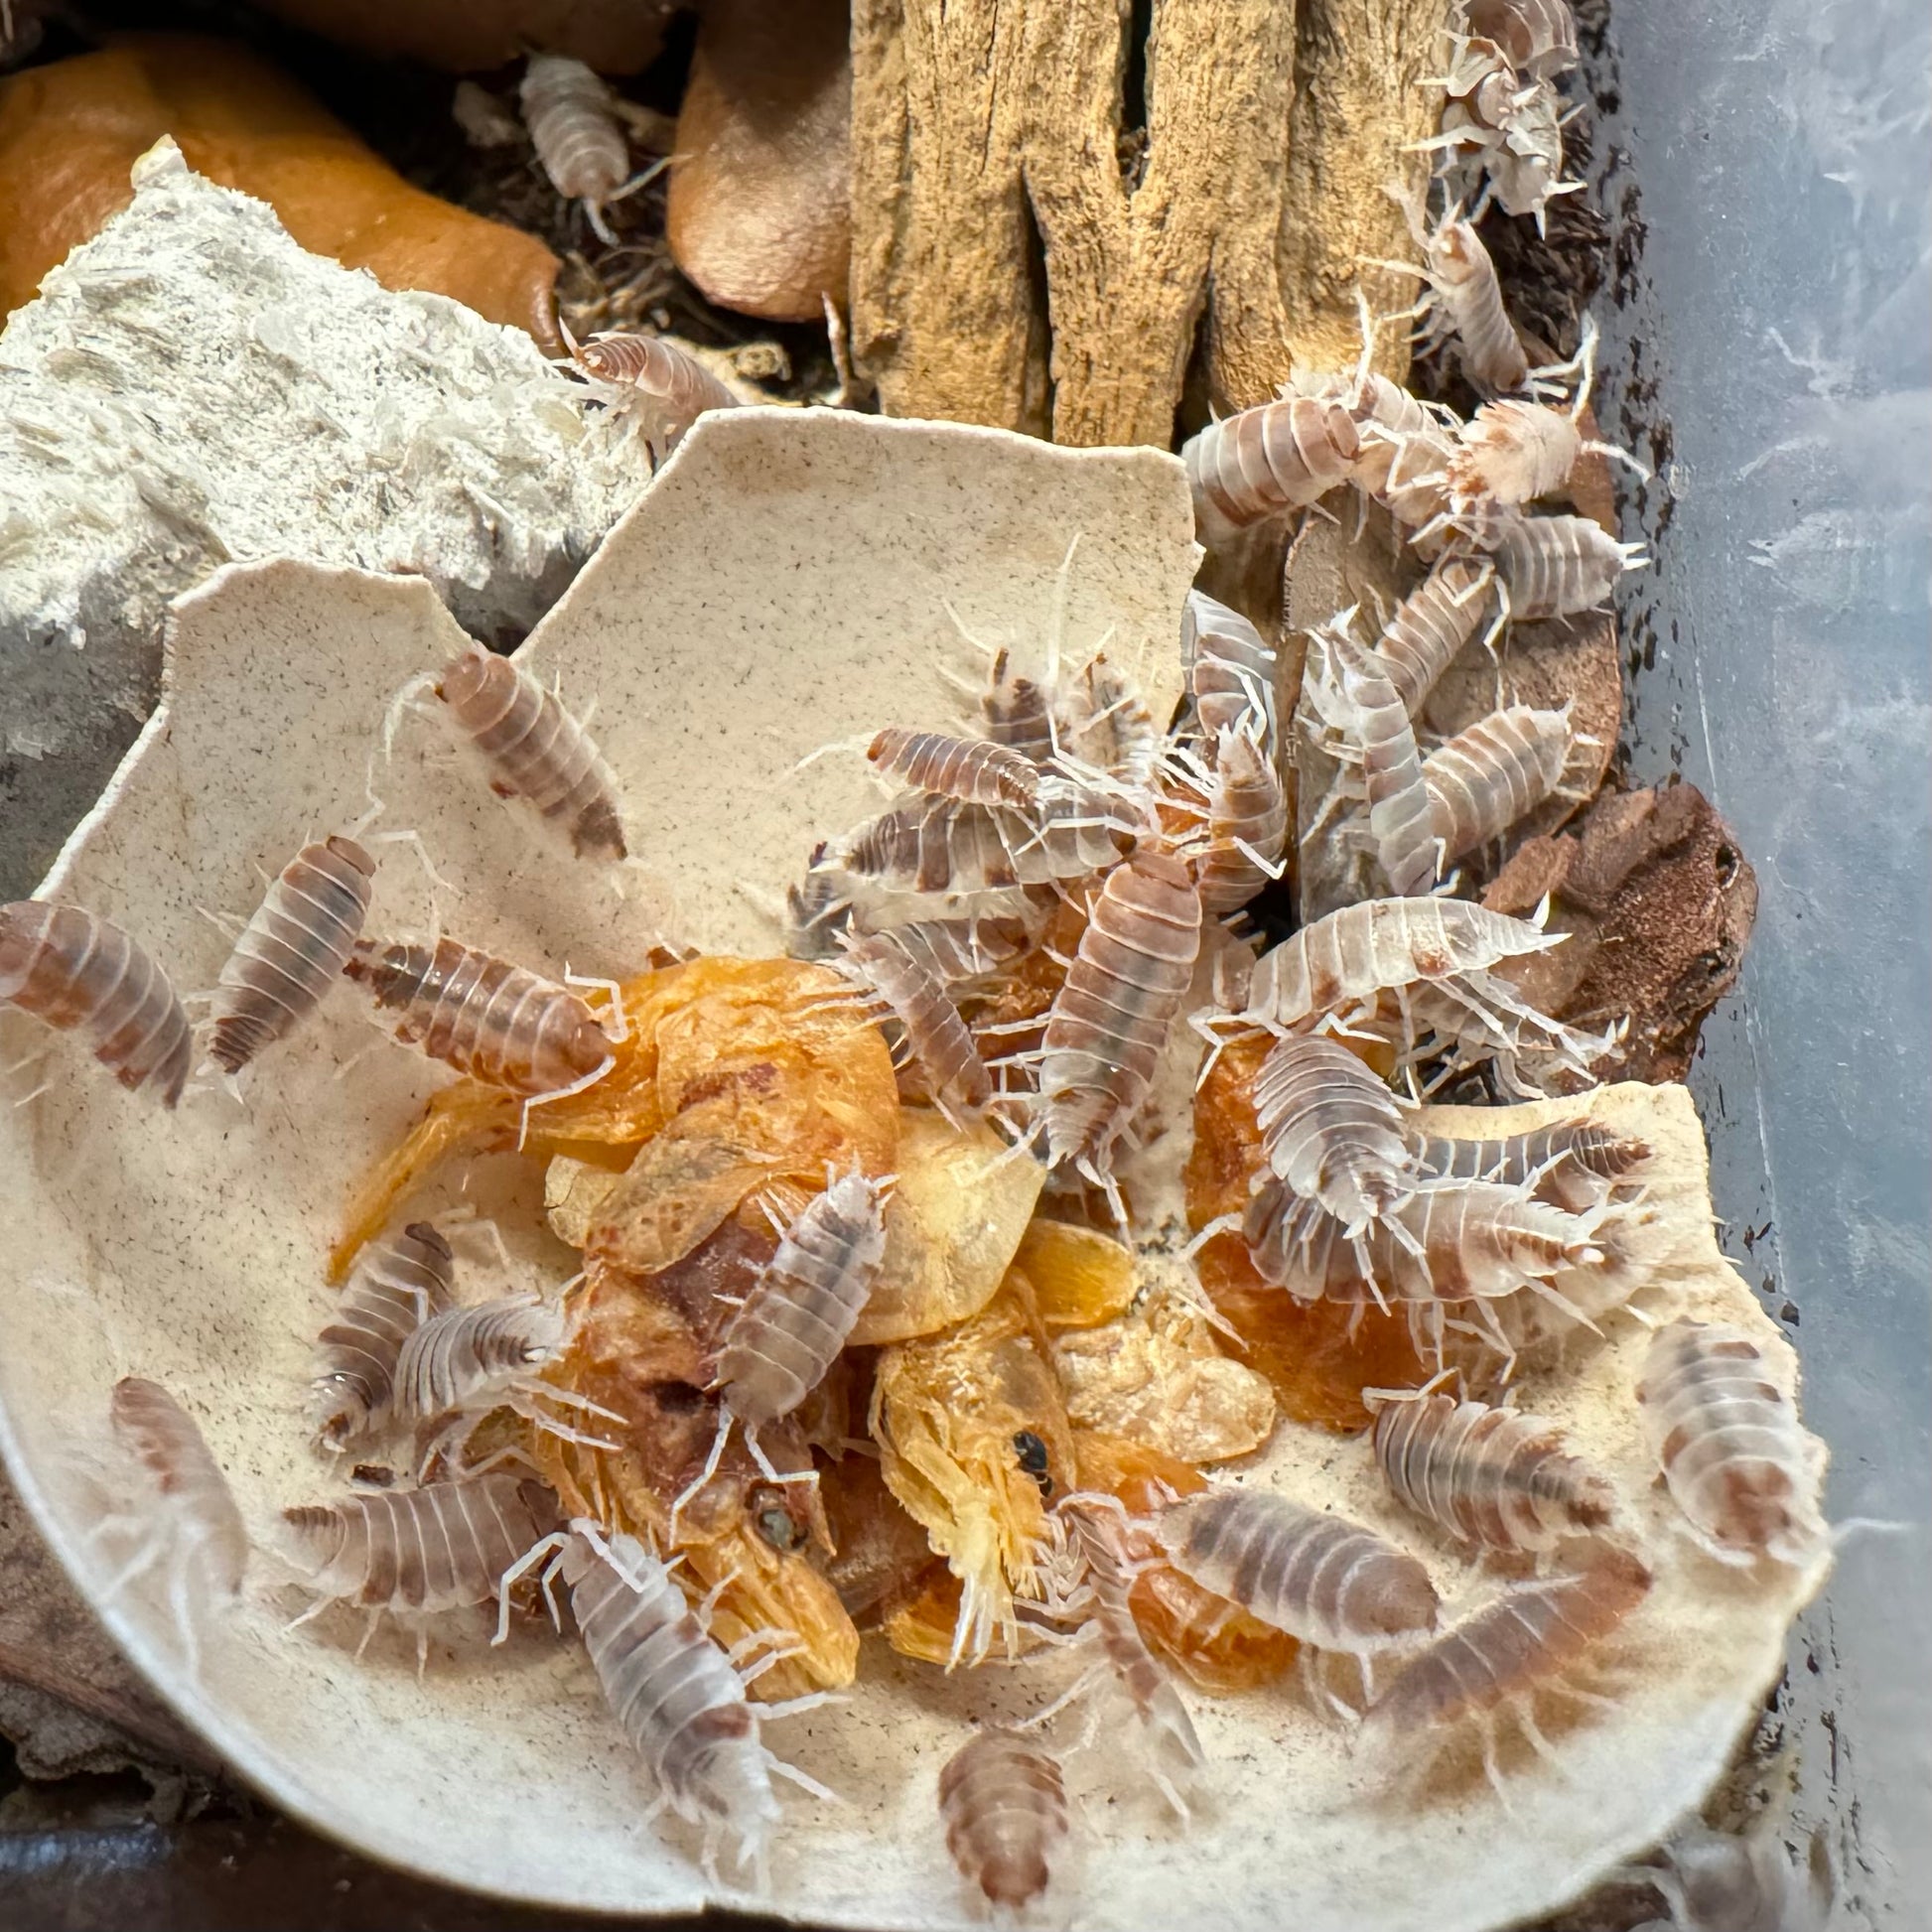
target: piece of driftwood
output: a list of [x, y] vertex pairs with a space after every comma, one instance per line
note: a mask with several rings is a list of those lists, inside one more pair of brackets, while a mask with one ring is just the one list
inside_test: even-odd
[[[1443, 0], [1154, 0], [1146, 44], [1135, 46], [1130, 11], [1093, 0], [860, 0], [853, 9], [853, 354], [889, 413], [1002, 424], [1079, 444], [1172, 441], [1184, 378], [1199, 343], [1211, 405], [1223, 411], [1265, 400], [1295, 365], [1349, 366], [1361, 346], [1354, 290], [1362, 276], [1383, 311], [1408, 306], [1414, 281], [1362, 263], [1412, 253], [1404, 211], [1388, 191], [1417, 192], [1427, 160], [1405, 150], [1428, 131], [1439, 97], [1416, 84], [1442, 58]], [[1377, 364], [1398, 377], [1408, 366], [1407, 329], [1382, 331]]]

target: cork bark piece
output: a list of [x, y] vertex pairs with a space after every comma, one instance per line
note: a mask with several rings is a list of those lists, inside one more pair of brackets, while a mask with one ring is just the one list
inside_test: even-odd
[[129, 203], [131, 166], [163, 135], [173, 135], [196, 172], [269, 203], [302, 247], [371, 273], [383, 287], [444, 293], [491, 321], [527, 331], [543, 346], [560, 350], [552, 307], [557, 260], [537, 238], [468, 212], [412, 187], [298, 85], [237, 45], [193, 35], [133, 35], [102, 52], [24, 71], [0, 81], [0, 316], [31, 301], [44, 276]]
[[851, 79], [845, 0], [717, 0], [703, 14], [679, 120], [667, 207], [667, 239], [678, 265], [712, 302], [771, 321], [818, 321], [826, 299], [845, 307], [851, 230], [847, 182]]

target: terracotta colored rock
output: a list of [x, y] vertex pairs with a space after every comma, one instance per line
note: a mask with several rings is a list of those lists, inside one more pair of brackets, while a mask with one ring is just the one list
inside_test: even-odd
[[29, 69], [0, 80], [0, 316], [31, 300], [45, 275], [132, 200], [128, 171], [159, 137], [172, 133], [195, 171], [269, 203], [302, 247], [371, 273], [384, 287], [441, 292], [498, 324], [524, 329], [546, 347], [559, 349], [552, 299], [558, 261], [539, 240], [474, 214], [415, 189], [295, 83], [239, 46], [201, 36], [140, 34], [98, 53]]
[[751, 315], [780, 321], [819, 320], [824, 296], [845, 305], [850, 245], [848, 170], [851, 76], [846, 0], [716, 0], [704, 13], [678, 126], [677, 153], [667, 204], [667, 235], [676, 264], [714, 303]]
[[261, 0], [262, 10], [296, 26], [369, 54], [407, 58], [454, 72], [490, 69], [521, 58], [530, 48], [571, 56], [608, 74], [635, 72], [650, 63], [661, 46], [664, 26], [674, 8], [665, 0]]
[[1685, 1077], [1705, 1016], [1734, 985], [1756, 912], [1757, 881], [1729, 829], [1697, 787], [1683, 784], [1600, 796], [1576, 829], [1526, 842], [1482, 896], [1485, 906], [1527, 917], [1547, 894], [1553, 897], [1551, 927], [1574, 935], [1562, 946], [1503, 968], [1538, 1008], [1578, 1028], [1601, 1028], [1627, 1013], [1628, 1034], [1594, 1069], [1597, 1078], [1666, 1081]]

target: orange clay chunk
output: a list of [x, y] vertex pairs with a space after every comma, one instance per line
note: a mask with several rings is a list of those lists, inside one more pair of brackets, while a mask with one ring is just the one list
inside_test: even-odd
[[[898, 1150], [899, 1110], [890, 1052], [877, 1029], [859, 1026], [830, 1004], [846, 996], [846, 984], [824, 968], [791, 961], [706, 957], [662, 968], [624, 984], [621, 995], [628, 1033], [609, 1073], [584, 1092], [531, 1108], [523, 1152], [539, 1164], [561, 1155], [621, 1171], [630, 1166], [637, 1149], [683, 1115], [674, 1146], [655, 1153], [653, 1161], [685, 1163], [683, 1197], [656, 1201], [668, 1246], [655, 1256], [644, 1251], [650, 1235], [629, 1221], [624, 1264], [643, 1273], [676, 1257], [678, 1234], [702, 1226], [705, 1214], [733, 1185], [737, 1167], [755, 1168], [766, 1185], [794, 1180], [805, 1192], [778, 1209], [787, 1213], [824, 1186], [827, 1166], [893, 1173]], [[464, 1081], [438, 1091], [410, 1136], [366, 1179], [349, 1205], [345, 1231], [332, 1256], [332, 1279], [342, 1280], [359, 1248], [391, 1222], [406, 1194], [451, 1156], [513, 1149], [520, 1129], [516, 1098]]]
[[137, 34], [98, 52], [20, 71], [0, 82], [0, 315], [31, 301], [46, 274], [131, 202], [131, 165], [164, 135], [175, 137], [191, 169], [268, 203], [301, 247], [370, 273], [387, 289], [440, 292], [495, 323], [525, 330], [546, 349], [562, 351], [554, 321], [555, 255], [535, 237], [465, 210], [413, 187], [296, 83], [237, 44], [195, 35]]
[[[1155, 1558], [1134, 1581], [1128, 1602], [1143, 1637], [1207, 1693], [1227, 1696], [1276, 1681], [1293, 1666], [1301, 1648], [1295, 1638], [1262, 1622], [1159, 1559], [1159, 1547], [1150, 1536], [1132, 1552], [1137, 1559]], [[1170, 1491], [1184, 1496], [1206, 1489], [1206, 1481], [1193, 1467], [1151, 1447], [1097, 1431], [1075, 1430], [1073, 1440], [1082, 1488], [1117, 1496], [1133, 1515], [1158, 1513]]]
[[[1373, 1309], [1304, 1302], [1262, 1281], [1238, 1232], [1212, 1238], [1196, 1258], [1200, 1278], [1213, 1302], [1247, 1345], [1244, 1359], [1271, 1381], [1286, 1418], [1346, 1433], [1358, 1430], [1372, 1420], [1361, 1400], [1362, 1389], [1416, 1387], [1430, 1379], [1403, 1317]], [[1242, 1212], [1248, 1202], [1250, 1177], [1264, 1165], [1251, 1093], [1254, 1075], [1273, 1040], [1263, 1036], [1237, 1040], [1222, 1052], [1195, 1099], [1194, 1146], [1183, 1174], [1189, 1222], [1197, 1230], [1222, 1214]]]

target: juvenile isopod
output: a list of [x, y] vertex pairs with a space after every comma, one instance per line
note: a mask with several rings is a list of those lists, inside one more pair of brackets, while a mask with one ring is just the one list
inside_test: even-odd
[[1129, 791], [1145, 788], [1152, 776], [1161, 752], [1163, 735], [1136, 683], [1101, 652], [1095, 653], [1074, 681], [1066, 704], [1062, 743], [1070, 740], [1080, 759]]
[[659, 459], [671, 453], [702, 413], [739, 407], [740, 398], [688, 350], [661, 338], [637, 334], [603, 333], [572, 346], [572, 360], [583, 374], [618, 390], [618, 399], [640, 410], [650, 445]]
[[875, 998], [900, 1029], [904, 1052], [922, 1068], [935, 1103], [943, 1110], [983, 1106], [992, 1092], [992, 1080], [970, 1030], [936, 972], [892, 930], [876, 934], [847, 934], [833, 962], [833, 968]]
[[1341, 400], [1310, 396], [1292, 396], [1246, 409], [1211, 424], [1186, 441], [1181, 453], [1194, 498], [1197, 522], [1205, 533], [1244, 528], [1289, 510], [1304, 507], [1350, 480], [1361, 447], [1355, 413]]
[[1027, 1736], [1003, 1726], [989, 1725], [978, 1731], [941, 1769], [938, 1787], [939, 1807], [949, 1853], [963, 1877], [995, 1905], [1016, 1911], [1048, 1889], [1055, 1853], [1069, 1830], [1069, 1807], [1060, 1765], [1044, 1748]]
[[285, 1037], [313, 1012], [342, 972], [367, 913], [375, 863], [366, 850], [348, 837], [334, 836], [304, 847], [275, 880], [220, 970], [213, 1008], [209, 1055], [225, 1072], [236, 1072], [270, 1043]]
[[584, 63], [565, 56], [539, 54], [530, 56], [519, 89], [521, 106], [537, 156], [557, 193], [567, 200], [582, 202], [594, 229], [608, 244], [616, 241], [604, 218], [604, 206], [618, 195], [628, 177], [628, 151], [608, 84]]
[[395, 1037], [481, 1082], [534, 1098], [580, 1090], [613, 1064], [611, 1042], [587, 1005], [568, 989], [444, 936], [434, 946], [357, 940], [344, 972], [368, 988], [379, 1010], [400, 1014]]
[[1478, 390], [1493, 393], [1520, 389], [1529, 378], [1529, 359], [1504, 304], [1493, 261], [1470, 221], [1451, 217], [1425, 238], [1425, 271], [1430, 289], [1423, 306], [1432, 337], [1454, 336], [1465, 373]]
[[1097, 1184], [1110, 1187], [1112, 1151], [1151, 1087], [1156, 1066], [1187, 991], [1200, 946], [1201, 899], [1184, 865], [1170, 854], [1152, 848], [1138, 852], [1111, 872], [1095, 900], [1073, 964], [1052, 1003], [1039, 1051], [1039, 1078], [1050, 1163], [1071, 1163]]
[[1635, 1557], [1610, 1543], [1590, 1542], [1574, 1568], [1557, 1577], [1509, 1587], [1495, 1600], [1444, 1633], [1407, 1664], [1370, 1707], [1362, 1735], [1372, 1749], [1402, 1752], [1412, 1765], [1429, 1760], [1463, 1726], [1475, 1726], [1481, 1733], [1485, 1769], [1500, 1794], [1503, 1789], [1493, 1750], [1495, 1724], [1511, 1713], [1533, 1745], [1550, 1753], [1535, 1725], [1533, 1707], [1538, 1696], [1576, 1685], [1594, 1650], [1621, 1625], [1649, 1592], [1651, 1575]]
[[1181, 1499], [1162, 1512], [1157, 1533], [1171, 1563], [1190, 1580], [1232, 1600], [1261, 1620], [1316, 1647], [1367, 1656], [1411, 1645], [1437, 1628], [1441, 1600], [1425, 1567], [1413, 1556], [1356, 1524], [1260, 1489], [1224, 1488]]
[[1550, 78], [1578, 65], [1579, 49], [1576, 19], [1568, 0], [1465, 0], [1462, 13], [1468, 32], [1496, 44], [1517, 69], [1540, 78]]
[[1563, 488], [1584, 451], [1606, 446], [1586, 443], [1573, 418], [1545, 405], [1512, 396], [1485, 402], [1461, 432], [1448, 468], [1451, 489], [1458, 500], [1487, 498], [1504, 505], [1520, 505]]
[[1509, 706], [1486, 716], [1430, 754], [1421, 766], [1429, 801], [1431, 830], [1448, 864], [1499, 838], [1558, 790], [1577, 740], [1568, 712]]
[[137, 1576], [160, 1564], [166, 1565], [168, 1603], [194, 1671], [199, 1665], [199, 1620], [208, 1599], [218, 1606], [238, 1598], [248, 1564], [250, 1543], [245, 1524], [223, 1473], [194, 1420], [168, 1390], [151, 1380], [130, 1376], [117, 1382], [109, 1399], [109, 1420], [116, 1442], [138, 1467], [147, 1496], [145, 1506], [114, 1508], [106, 1519], [109, 1527], [139, 1536], [135, 1554], [100, 1594], [109, 1597]]
[[1607, 603], [1623, 571], [1647, 567], [1641, 544], [1622, 544], [1589, 518], [1566, 514], [1547, 516], [1516, 516], [1505, 520], [1496, 549], [1496, 562], [1506, 591], [1512, 620], [1525, 621], [1589, 613]]
[[1373, 1431], [1373, 1450], [1393, 1493], [1409, 1507], [1468, 1544], [1503, 1551], [1546, 1551], [1573, 1534], [1602, 1529], [1610, 1520], [1614, 1497], [1609, 1481], [1566, 1449], [1559, 1425], [1537, 1416], [1440, 1394], [1389, 1395], [1379, 1399]]
[[1013, 962], [1028, 949], [1033, 936], [1025, 919], [1012, 916], [918, 920], [886, 929], [885, 937], [943, 986], [953, 988], [980, 979]]
[[[1288, 829], [1288, 807], [1280, 772], [1254, 728], [1225, 729], [1214, 744], [1214, 758], [1207, 790], [1205, 842], [1195, 856], [1196, 876], [1203, 911], [1211, 915], [1234, 911], [1281, 876]], [[1259, 713], [1247, 714], [1258, 727]]]
[[1650, 1345], [1638, 1391], [1645, 1433], [1669, 1489], [1699, 1545], [1720, 1562], [1744, 1567], [1763, 1557], [1794, 1566], [1809, 1562], [1830, 1539], [1819, 1509], [1824, 1448], [1799, 1422], [1793, 1401], [1770, 1376], [1761, 1348], [1746, 1332], [1734, 1326], [1678, 1319], [1659, 1331]]
[[499, 1598], [501, 1619], [508, 1619], [508, 1585], [528, 1554], [556, 1529], [560, 1518], [555, 1496], [540, 1482], [500, 1471], [427, 1486], [352, 1493], [326, 1502], [292, 1507], [282, 1512], [295, 1546], [295, 1564], [318, 1600], [303, 1620], [339, 1602], [368, 1611], [364, 1645], [385, 1613], [417, 1628], [419, 1665], [427, 1658], [427, 1619]]
[[590, 1524], [579, 1522], [567, 1536], [554, 1537], [578, 1627], [611, 1710], [648, 1772], [656, 1794], [643, 1819], [664, 1808], [703, 1831], [705, 1867], [714, 1869], [718, 1841], [730, 1837], [741, 1864], [761, 1866], [766, 1841], [780, 1814], [770, 1777], [776, 1772], [823, 1799], [831, 1793], [773, 1754], [761, 1739], [764, 1722], [820, 1704], [823, 1694], [755, 1707], [746, 1697], [746, 1683], [778, 1658], [773, 1654], [742, 1676], [694, 1613], [668, 1568], [627, 1535], [604, 1541]]
[[436, 696], [490, 770], [492, 787], [502, 796], [525, 798], [544, 822], [566, 838], [577, 856], [620, 860], [627, 856], [613, 774], [588, 733], [553, 694], [526, 671], [473, 642], [446, 665], [432, 685]]
[[1419, 1147], [1418, 1164], [1431, 1175], [1457, 1180], [1484, 1180], [1511, 1187], [1533, 1187], [1539, 1196], [1578, 1213], [1605, 1198], [1611, 1187], [1652, 1156], [1649, 1144], [1598, 1122], [1577, 1118], [1508, 1138], [1464, 1140], [1426, 1136]]
[[1243, 729], [1250, 717], [1259, 720], [1258, 743], [1271, 752], [1276, 740], [1276, 651], [1264, 642], [1257, 627], [1238, 612], [1197, 590], [1190, 591], [1183, 608], [1181, 645], [1183, 667], [1200, 735], [1212, 744], [1226, 731]]
[[854, 829], [832, 849], [827, 862], [887, 887], [917, 892], [970, 894], [1081, 878], [1115, 864], [1136, 838], [1136, 825], [1113, 800], [1086, 787], [1046, 777], [1032, 812], [932, 796], [890, 809]]
[[1011, 670], [1010, 652], [1003, 648], [994, 655], [987, 685], [979, 701], [986, 737], [994, 743], [1018, 751], [1035, 764], [1046, 764], [1059, 750], [1047, 693], [1038, 682], [1018, 675]]
[[1264, 1154], [1272, 1170], [1296, 1194], [1319, 1201], [1352, 1235], [1414, 1194], [1418, 1180], [1403, 1113], [1390, 1089], [1355, 1055], [1337, 1041], [1316, 1035], [1287, 1035], [1275, 1042], [1254, 1079], [1254, 1100]]
[[82, 1030], [92, 1042], [94, 1055], [130, 1091], [150, 1085], [169, 1109], [178, 1103], [190, 1069], [194, 1045], [189, 1022], [167, 974], [125, 930], [79, 907], [32, 899], [0, 906], [0, 1005], [12, 1005], [60, 1031]]
[[936, 733], [895, 728], [878, 733], [866, 755], [875, 767], [898, 777], [913, 789], [964, 801], [1028, 808], [1037, 799], [1040, 771], [1023, 753], [987, 740], [960, 739]]
[[449, 1244], [431, 1223], [410, 1223], [399, 1235], [364, 1248], [330, 1319], [318, 1337], [312, 1377], [314, 1426], [322, 1447], [338, 1451], [386, 1425], [395, 1391], [398, 1358], [405, 1340], [417, 1327], [450, 1307], [454, 1256]]
[[1483, 616], [1494, 575], [1493, 567], [1485, 560], [1450, 555], [1439, 561], [1417, 589], [1397, 607], [1374, 647], [1374, 654], [1412, 721], [1419, 716], [1430, 693], [1472, 636]]

